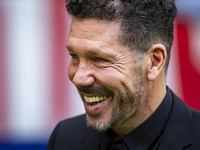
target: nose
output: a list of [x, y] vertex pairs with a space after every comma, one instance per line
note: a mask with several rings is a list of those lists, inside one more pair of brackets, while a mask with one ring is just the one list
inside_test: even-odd
[[90, 66], [86, 64], [80, 64], [76, 71], [75, 72], [75, 73], [72, 80], [73, 84], [77, 87], [88, 86], [92, 86], [90, 85], [94, 84], [95, 80], [94, 76], [92, 72], [92, 70]]

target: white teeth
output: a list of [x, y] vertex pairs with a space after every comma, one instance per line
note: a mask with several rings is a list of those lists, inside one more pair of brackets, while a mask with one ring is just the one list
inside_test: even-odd
[[86, 102], [90, 103], [94, 102], [98, 102], [102, 101], [108, 97], [106, 95], [102, 96], [100, 96], [88, 97], [84, 95], [84, 98]]

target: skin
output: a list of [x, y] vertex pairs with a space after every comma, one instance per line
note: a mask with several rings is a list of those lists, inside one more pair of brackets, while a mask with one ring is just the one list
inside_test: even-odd
[[[160, 43], [152, 44], [152, 46], [144, 55], [138, 54], [132, 51], [127, 47], [120, 45], [117, 38], [120, 25], [121, 24], [109, 21], [92, 19], [81, 19], [74, 17], [71, 26], [69, 40], [67, 46], [69, 52], [71, 56], [71, 60], [68, 71], [69, 78], [77, 88], [79, 93], [83, 100], [86, 112], [87, 121], [90, 127], [97, 130], [107, 130], [111, 127], [117, 138], [121, 138], [137, 127], [149, 117], [156, 109], [162, 101], [166, 93], [165, 75], [165, 71], [164, 67], [167, 55], [165, 47]], [[88, 97], [107, 95], [107, 98], [103, 101], [91, 107], [84, 99], [84, 95]]]

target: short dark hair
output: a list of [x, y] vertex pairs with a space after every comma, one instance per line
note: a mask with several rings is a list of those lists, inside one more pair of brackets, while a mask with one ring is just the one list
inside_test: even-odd
[[153, 43], [162, 43], [166, 47], [168, 56], [166, 64], [166, 70], [169, 64], [170, 52], [173, 40], [173, 22], [177, 14], [177, 11], [174, 0], [66, 0], [67, 4], [66, 7], [68, 11], [72, 16], [80, 18], [87, 18], [114, 21], [120, 22], [121, 24], [118, 39], [120, 44], [127, 46], [132, 50], [135, 50], [140, 53], [145, 53], [151, 47]]

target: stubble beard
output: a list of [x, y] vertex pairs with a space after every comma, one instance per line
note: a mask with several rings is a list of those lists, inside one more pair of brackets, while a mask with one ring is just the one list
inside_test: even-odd
[[135, 91], [131, 93], [129, 92], [124, 93], [120, 92], [119, 95], [111, 97], [115, 100], [113, 101], [117, 101], [117, 105], [114, 107], [112, 109], [111, 115], [109, 120], [99, 123], [98, 122], [99, 115], [92, 115], [88, 114], [90, 118], [94, 119], [94, 121], [92, 121], [86, 118], [86, 123], [88, 127], [94, 130], [101, 132], [106, 131], [117, 125], [125, 120], [130, 117], [129, 115], [136, 110], [137, 107], [140, 103], [144, 96], [143, 82], [142, 75], [142, 69], [139, 65], [135, 71], [135, 77], [133, 80], [133, 88]]

